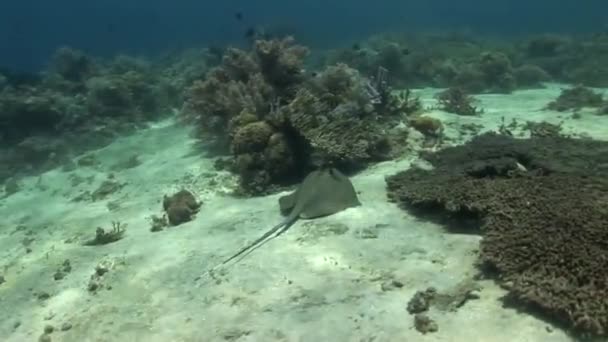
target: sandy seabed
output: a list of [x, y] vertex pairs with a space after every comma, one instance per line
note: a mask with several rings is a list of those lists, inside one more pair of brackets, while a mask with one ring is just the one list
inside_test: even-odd
[[[271, 241], [242, 260], [218, 272], [212, 277], [196, 278], [280, 221], [277, 200], [283, 193], [259, 198], [237, 199], [228, 195], [236, 180], [231, 174], [214, 170], [212, 158], [202, 158], [187, 130], [169, 119], [87, 154], [87, 166], [57, 169], [21, 181], [21, 191], [0, 199], [0, 274], [6, 279], [0, 286], [0, 342], [37, 341], [47, 326], [53, 326], [50, 341], [419, 341], [572, 341], [569, 335], [549, 323], [501, 304], [505, 292], [491, 280], [475, 280], [477, 252], [480, 235], [452, 233], [437, 224], [417, 218], [387, 202], [384, 177], [405, 169], [417, 161], [414, 152], [393, 161], [378, 164], [351, 178], [363, 205], [320, 219], [298, 221], [288, 232]], [[541, 110], [565, 85], [550, 84], [544, 89], [518, 91], [508, 95], [477, 95], [484, 113], [477, 117], [464, 117], [429, 108], [428, 115], [443, 120], [450, 145], [461, 143], [472, 137], [463, 133], [462, 125], [482, 125], [481, 131], [496, 130], [503, 120], [562, 122], [564, 133], [587, 138], [608, 139], [608, 116], [596, 116], [592, 110], [582, 110], [577, 120], [571, 114]], [[440, 293], [455, 293], [473, 285], [475, 295], [449, 310], [433, 307], [426, 313], [439, 325], [435, 333], [422, 334], [416, 330], [406, 306], [415, 293], [433, 286]], [[193, 222], [151, 233], [151, 215], [162, 216], [162, 197], [184, 188], [193, 192], [203, 204]], [[82, 242], [94, 237], [96, 227], [111, 229], [114, 221], [126, 227], [124, 239], [103, 246], [83, 246]], [[87, 196], [109, 180], [116, 186], [106, 196], [92, 202]], [[420, 89], [416, 92], [427, 106], [433, 106], [436, 89]], [[136, 154], [142, 164], [126, 169], [117, 167]], [[100, 287], [91, 291], [92, 280]], [[98, 276], [96, 269], [106, 271]]]

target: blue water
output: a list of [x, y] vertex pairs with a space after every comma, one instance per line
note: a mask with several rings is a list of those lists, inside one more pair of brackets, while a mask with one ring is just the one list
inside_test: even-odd
[[[218, 1], [190, 0], [167, 1], [113, 0], [94, 1], [72, 0], [2, 0], [0, 4], [0, 65], [21, 69], [34, 69], [42, 67], [54, 49], [62, 45], [69, 45], [96, 55], [109, 55], [120, 53], [153, 55], [171, 49], [214, 44], [238, 44], [243, 42], [242, 33], [250, 24], [276, 27], [295, 33], [300, 40], [311, 46], [324, 47], [359, 38], [374, 33], [391, 30], [463, 29], [486, 33], [518, 34], [533, 32], [577, 32], [602, 30], [608, 22], [608, 2], [600, 0], [505, 0], [499, 1], [465, 0], [382, 0], [374, 1], [352, 0], [313, 0], [301, 1], [269, 0], [222, 0]], [[244, 12], [244, 20], [240, 24], [234, 17], [235, 10]]]

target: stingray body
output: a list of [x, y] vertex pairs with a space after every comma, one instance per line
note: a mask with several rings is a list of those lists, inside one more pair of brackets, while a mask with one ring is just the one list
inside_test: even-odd
[[258, 247], [273, 235], [279, 236], [283, 233], [300, 218], [311, 219], [330, 215], [346, 209], [360, 205], [356, 192], [352, 184], [348, 178], [336, 169], [332, 168], [328, 168], [311, 172], [294, 192], [290, 194], [279, 198], [280, 212], [287, 216], [283, 221], [272, 228], [260, 237], [224, 261], [219, 266], [223, 265], [248, 252]]

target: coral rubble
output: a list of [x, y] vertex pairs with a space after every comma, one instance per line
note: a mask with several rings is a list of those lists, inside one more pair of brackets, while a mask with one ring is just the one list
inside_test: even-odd
[[149, 121], [171, 114], [171, 108], [177, 105], [176, 91], [168, 80], [155, 70], [153, 66], [132, 58], [120, 56], [108, 61], [100, 61], [71, 48], [64, 47], [57, 50], [48, 69], [26, 80], [21, 77], [5, 77], [0, 88], [0, 140], [6, 148], [0, 152], [0, 162], [3, 166], [0, 180], [11, 174], [21, 174], [25, 170], [43, 170], [65, 163], [70, 156], [107, 143], [120, 134], [142, 125]]

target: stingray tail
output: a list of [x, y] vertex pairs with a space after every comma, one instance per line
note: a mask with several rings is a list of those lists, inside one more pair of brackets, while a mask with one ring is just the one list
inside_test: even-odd
[[[299, 215], [291, 215], [272, 228], [260, 237], [240, 250], [236, 253], [219, 264], [205, 272], [201, 277], [211, 274], [215, 270], [220, 267], [239, 257], [246, 253], [251, 252], [255, 249], [261, 246], [270, 237], [274, 234], [279, 235], [286, 231], [297, 219]], [[200, 277], [196, 278], [199, 279]]]
[[220, 265], [224, 265], [238, 257], [251, 250], [255, 248], [286, 225], [287, 221], [283, 221], [272, 228], [260, 237], [227, 259], [223, 261]]

